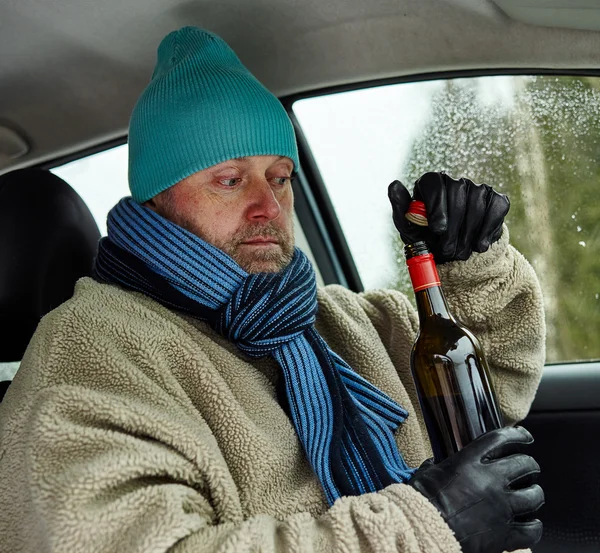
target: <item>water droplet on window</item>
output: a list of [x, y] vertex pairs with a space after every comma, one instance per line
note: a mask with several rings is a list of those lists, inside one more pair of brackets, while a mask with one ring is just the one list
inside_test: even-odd
[[586, 245], [585, 241], [581, 241], [577, 243], [583, 247], [587, 246]]
[[572, 214], [571, 218], [574, 219], [576, 218], [576, 214]]
[[582, 228], [583, 227], [577, 226], [577, 232], [581, 232]]
[[597, 301], [600, 297], [600, 294], [596, 293], [598, 294], [595, 294], [595, 298]]

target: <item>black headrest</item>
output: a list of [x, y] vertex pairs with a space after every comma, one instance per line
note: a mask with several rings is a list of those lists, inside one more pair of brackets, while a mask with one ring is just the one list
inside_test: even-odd
[[100, 235], [97, 225], [89, 209], [77, 193], [64, 181], [48, 171], [39, 169], [24, 169], [0, 175], [0, 362], [20, 360], [41, 317], [72, 296], [76, 279], [90, 274]]

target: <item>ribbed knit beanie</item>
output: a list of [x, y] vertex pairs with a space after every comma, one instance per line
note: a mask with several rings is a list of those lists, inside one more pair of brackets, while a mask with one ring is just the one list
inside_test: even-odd
[[166, 36], [158, 47], [157, 62], [151, 81], [140, 97], [132, 113], [129, 129], [129, 185], [133, 200], [142, 203], [194, 173], [232, 158], [259, 155], [279, 155], [289, 157], [297, 170], [299, 165], [297, 148], [293, 126], [283, 106], [243, 65], [231, 48], [219, 37], [205, 30], [194, 27], [185, 27]]

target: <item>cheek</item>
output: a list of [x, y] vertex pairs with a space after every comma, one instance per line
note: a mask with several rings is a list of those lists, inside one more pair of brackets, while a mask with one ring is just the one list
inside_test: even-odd
[[294, 201], [293, 194], [290, 190], [286, 192], [284, 197], [280, 200], [281, 214], [285, 219], [289, 227], [292, 223], [294, 211]]
[[194, 220], [199, 223], [203, 221], [209, 221], [222, 217], [224, 212], [226, 211], [226, 207], [216, 198], [211, 195], [195, 190], [183, 190], [178, 191], [176, 206], [179, 213], [184, 214], [187, 219]]
[[243, 214], [236, 202], [228, 202], [217, 195], [207, 195], [200, 200], [195, 197], [193, 207], [194, 217], [197, 227], [201, 229], [218, 244], [229, 241], [243, 222]]

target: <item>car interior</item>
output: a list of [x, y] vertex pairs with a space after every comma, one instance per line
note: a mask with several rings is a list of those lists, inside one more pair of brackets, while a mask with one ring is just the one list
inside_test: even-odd
[[357, 292], [385, 285], [412, 294], [386, 196], [388, 183], [397, 177], [409, 186], [423, 171], [444, 171], [498, 187], [512, 199], [508, 222], [512, 242], [536, 268], [544, 292], [547, 321], [547, 363], [532, 410], [522, 424], [536, 437], [531, 453], [539, 463], [546, 502], [540, 513], [545, 532], [534, 553], [588, 553], [600, 551], [600, 390], [600, 126], [600, 0], [226, 0], [116, 1], [22, 0], [0, 3], [0, 329], [0, 400], [8, 388], [39, 319], [71, 296], [76, 280], [90, 274], [99, 237], [106, 234], [106, 211], [127, 194], [126, 151], [128, 121], [133, 105], [152, 75], [158, 43], [169, 32], [186, 25], [201, 26], [223, 37], [260, 81], [281, 99], [296, 128], [301, 165], [294, 188], [297, 242], [314, 263], [320, 284], [341, 284]]

